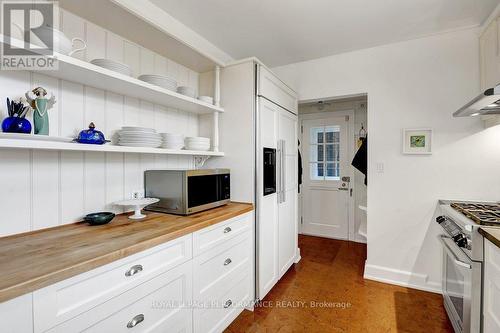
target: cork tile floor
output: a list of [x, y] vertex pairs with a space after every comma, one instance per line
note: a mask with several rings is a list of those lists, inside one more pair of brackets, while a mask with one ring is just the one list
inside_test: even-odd
[[366, 256], [366, 245], [357, 243], [306, 236], [299, 236], [302, 259], [299, 263], [292, 267], [256, 308], [254, 313], [246, 310], [227, 328], [226, 333], [261, 332], [375, 332], [454, 332], [442, 304], [441, 295], [370, 281], [363, 279], [363, 269]]

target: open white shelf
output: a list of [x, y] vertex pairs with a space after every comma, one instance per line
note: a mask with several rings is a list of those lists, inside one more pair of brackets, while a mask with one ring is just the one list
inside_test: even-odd
[[60, 54], [52, 56], [58, 60], [58, 70], [54, 71], [41, 71], [43, 74], [78, 83], [104, 90], [127, 96], [134, 97], [157, 104], [197, 114], [206, 114], [225, 111], [221, 108], [198, 100], [142, 81], [92, 64], [81, 60]]
[[[138, 98], [156, 104], [198, 114], [208, 114], [218, 112], [224, 112], [223, 108], [210, 104], [201, 101], [145, 82], [132, 77], [121, 74], [63, 54], [55, 53], [51, 58], [57, 59], [58, 63], [58, 70], [46, 70], [30, 69], [30, 71], [57, 78], [78, 83], [100, 89], [131, 97]], [[20, 48], [21, 44], [13, 40], [13, 44]], [[4, 43], [5, 37], [1, 35], [0, 42]]]
[[0, 139], [0, 148], [21, 149], [53, 150], [62, 151], [78, 151], [101, 152], [132, 153], [159, 154], [174, 155], [208, 156], [224, 156], [224, 152], [203, 151], [181, 150], [174, 150], [158, 148], [137, 147], [119, 146], [110, 144], [98, 145], [60, 142], [30, 140], [8, 139]]

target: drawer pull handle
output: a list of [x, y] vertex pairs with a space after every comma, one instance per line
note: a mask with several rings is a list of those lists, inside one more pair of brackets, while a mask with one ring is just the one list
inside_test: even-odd
[[142, 265], [135, 265], [130, 268], [130, 269], [126, 271], [125, 276], [130, 277], [144, 270]]
[[132, 328], [144, 321], [145, 318], [143, 314], [138, 314], [140, 315], [136, 315], [133, 319], [128, 322], [127, 327], [128, 328]]
[[233, 230], [229, 227], [227, 227], [224, 229], [224, 233], [228, 233], [232, 231]]
[[232, 260], [229, 258], [227, 258], [224, 262], [224, 266], [226, 266], [232, 263]]
[[232, 305], [232, 301], [231, 300], [227, 300], [224, 305], [224, 308], [228, 308]]

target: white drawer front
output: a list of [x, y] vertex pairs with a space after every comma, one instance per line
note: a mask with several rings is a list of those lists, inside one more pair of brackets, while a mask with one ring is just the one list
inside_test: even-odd
[[32, 303], [32, 293], [29, 293], [4, 302], [0, 303], [0, 313], [1, 333], [26, 333], [33, 332]]
[[185, 262], [192, 258], [192, 241], [191, 234], [161, 245], [82, 274], [34, 292], [34, 310], [35, 332], [41, 332], [70, 319], [152, 278], [157, 275]]
[[234, 286], [219, 298], [213, 300], [214, 305], [210, 308], [198, 309], [194, 309], [194, 333], [203, 333], [222, 332], [244, 309], [247, 305], [246, 302], [250, 297], [251, 290], [250, 285], [250, 279], [248, 275], [237, 281], [235, 286]]
[[203, 302], [210, 303], [216, 297], [220, 296], [225, 293], [234, 283], [235, 278], [240, 275], [247, 275], [251, 274], [251, 233], [248, 231], [199, 256], [194, 258], [194, 270], [193, 293], [195, 300], [201, 303]]
[[192, 283], [192, 264], [188, 262], [156, 277], [149, 281], [105, 303], [100, 305], [85, 313], [50, 330], [50, 333], [90, 332], [97, 333], [111, 332], [115, 333], [126, 332], [156, 332], [160, 333], [169, 332], [192, 332], [192, 311], [191, 307]]
[[250, 212], [222, 222], [193, 233], [193, 255], [196, 256], [205, 252], [208, 250], [217, 246], [238, 235], [250, 230], [252, 226], [253, 214], [254, 213]]

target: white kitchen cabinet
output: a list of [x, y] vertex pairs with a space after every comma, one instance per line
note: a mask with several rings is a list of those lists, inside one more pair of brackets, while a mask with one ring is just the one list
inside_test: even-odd
[[[253, 274], [253, 212], [248, 212], [116, 261], [0, 304], [0, 319], [4, 326], [1, 332], [16, 333], [40, 332], [56, 333], [89, 332], [185, 332], [222, 332], [245, 308], [250, 306], [254, 297]], [[199, 306], [206, 303], [210, 306]]]
[[24, 333], [33, 332], [32, 298], [32, 293], [23, 295], [2, 303], [0, 303], [0, 322], [2, 326], [1, 332], [6, 333]]
[[495, 333], [500, 332], [500, 248], [485, 238], [484, 276], [483, 303], [483, 325], [484, 333]]
[[[117, 261], [38, 290], [33, 293], [33, 302], [35, 322], [35, 332], [43, 332], [50, 328], [70, 319], [103, 303], [130, 289], [134, 288], [157, 275], [192, 259], [192, 235], [187, 235], [182, 237]], [[113, 308], [107, 308], [101, 309], [101, 314], [112, 314]]]
[[480, 38], [480, 50], [481, 72], [481, 89], [482, 91], [495, 86], [500, 83], [500, 18], [492, 21], [489, 26], [485, 29]]
[[276, 76], [269, 70], [265, 67], [259, 64], [258, 69], [258, 90], [257, 95], [266, 97], [269, 100], [274, 102], [293, 113], [296, 114], [298, 113], [298, 105], [297, 100], [296, 93], [287, 86]]
[[[192, 316], [190, 306], [192, 302], [192, 262], [187, 262], [146, 282], [131, 290], [95, 307], [79, 316], [63, 323], [48, 331], [50, 333], [94, 332], [93, 333], [111, 332], [115, 333], [136, 331], [141, 332], [192, 332]], [[171, 327], [176, 327], [175, 331]]]

